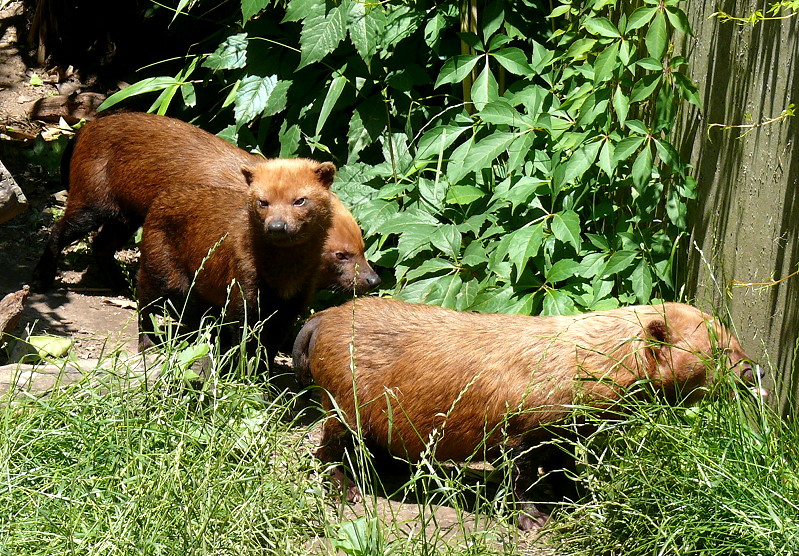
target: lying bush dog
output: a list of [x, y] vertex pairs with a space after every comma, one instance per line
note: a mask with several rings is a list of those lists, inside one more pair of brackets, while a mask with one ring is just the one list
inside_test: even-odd
[[[523, 530], [543, 526], [548, 516], [530, 503], [527, 489], [536, 481], [539, 463], [530, 449], [554, 436], [552, 425], [565, 420], [573, 403], [608, 409], [635, 384], [670, 403], [690, 403], [699, 399], [716, 378], [719, 360], [746, 383], [758, 381], [762, 370], [751, 362], [736, 338], [712, 317], [691, 306], [677, 303], [649, 306], [636, 306], [572, 316], [533, 317], [516, 315], [467, 313], [379, 298], [362, 298], [315, 314], [301, 329], [293, 348], [293, 364], [300, 382], [312, 381], [326, 390], [322, 395], [324, 408], [332, 414], [325, 422], [321, 444], [315, 455], [323, 462], [340, 462], [351, 441], [347, 428], [356, 426], [355, 393], [362, 434], [368, 443], [414, 461], [435, 437], [434, 454], [440, 460], [464, 461], [476, 454], [492, 461], [503, 448], [514, 454], [514, 489], [521, 506], [519, 525]], [[346, 481], [342, 468], [336, 466], [330, 474], [345, 487]], [[360, 500], [358, 486], [347, 488], [348, 501]], [[351, 343], [355, 372], [351, 371]]]

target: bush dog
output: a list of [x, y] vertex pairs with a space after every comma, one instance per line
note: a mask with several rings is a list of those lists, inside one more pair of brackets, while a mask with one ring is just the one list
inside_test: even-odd
[[[347, 427], [355, 427], [357, 409], [362, 433], [368, 444], [412, 460], [417, 459], [434, 437], [434, 454], [439, 460], [494, 459], [503, 448], [514, 454], [514, 489], [522, 508], [518, 525], [524, 529], [543, 526], [547, 518], [525, 495], [536, 478], [540, 463], [530, 449], [556, 435], [551, 426], [565, 420], [573, 403], [608, 409], [631, 387], [646, 380], [657, 395], [672, 403], [689, 402], [699, 398], [714, 379], [713, 353], [724, 353], [726, 366], [749, 382], [761, 371], [753, 365], [737, 341], [717, 320], [688, 305], [673, 303], [650, 306], [636, 306], [572, 316], [542, 317], [458, 312], [434, 306], [367, 297], [319, 312], [307, 321], [294, 342], [293, 363], [300, 383], [311, 381], [323, 388], [323, 407], [329, 412], [317, 457], [324, 462], [339, 462], [351, 440]], [[344, 471], [338, 466], [330, 472], [334, 479], [346, 486]], [[357, 486], [347, 488], [349, 501], [361, 499]]]
[[[64, 153], [61, 170], [62, 182], [69, 192], [64, 214], [52, 229], [43, 254], [33, 273], [34, 290], [45, 291], [51, 287], [55, 277], [58, 257], [66, 246], [99, 228], [91, 246], [98, 266], [115, 291], [127, 291], [127, 284], [114, 259], [114, 253], [122, 247], [142, 224], [153, 201], [165, 189], [173, 186], [190, 190], [197, 184], [247, 188], [242, 172], [231, 172], [231, 168], [257, 164], [265, 159], [241, 149], [218, 137], [180, 120], [147, 113], [121, 113], [103, 117], [82, 127]], [[319, 283], [321, 287], [351, 291], [356, 277], [355, 290], [360, 295], [379, 284], [379, 278], [365, 259], [363, 239], [359, 226], [345, 206], [334, 196], [333, 229], [326, 244]]]
[[197, 311], [226, 309], [227, 319], [252, 325], [265, 319], [262, 337], [269, 358], [273, 359], [277, 349], [285, 339], [294, 321], [306, 307], [315, 289], [324, 244], [332, 219], [330, 187], [335, 173], [334, 164], [304, 159], [274, 159], [243, 166], [228, 163], [225, 174], [217, 168], [218, 176], [225, 181], [234, 181], [238, 173], [246, 181], [247, 188], [223, 188], [199, 181], [191, 187], [174, 186], [156, 198], [147, 215], [143, 228], [137, 290], [140, 317], [139, 328], [140, 350], [153, 344], [151, 316], [158, 300], [169, 300], [179, 308], [191, 290], [191, 308]]

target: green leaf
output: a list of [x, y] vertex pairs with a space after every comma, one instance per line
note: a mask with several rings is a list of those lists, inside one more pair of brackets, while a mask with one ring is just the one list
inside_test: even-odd
[[592, 51], [597, 41], [593, 39], [584, 38], [575, 40], [564, 55], [564, 58], [571, 58], [575, 60], [584, 58], [586, 53]]
[[637, 61], [635, 64], [642, 68], [649, 71], [653, 71], [662, 72], [664, 68], [661, 60], [653, 58], [644, 58]]
[[630, 102], [633, 103], [639, 102], [649, 97], [660, 82], [663, 73], [657, 74], [649, 74], [638, 80], [635, 84], [631, 93]]
[[577, 262], [571, 259], [560, 259], [553, 264], [551, 268], [547, 271], [545, 276], [547, 283], [553, 284], [573, 278], [577, 275], [581, 265]]
[[581, 243], [581, 222], [578, 214], [570, 209], [562, 212], [554, 214], [551, 225], [551, 229], [554, 236], [563, 243], [568, 243], [572, 244], [577, 252], [580, 253]]
[[346, 27], [345, 14], [340, 6], [335, 6], [326, 14], [322, 13], [303, 20], [303, 24], [300, 41], [301, 51], [301, 57], [297, 70], [308, 65], [319, 61], [334, 50], [344, 38], [346, 34]]
[[226, 38], [220, 45], [213, 54], [209, 55], [201, 66], [216, 70], [222, 70], [242, 68], [246, 66], [247, 47], [249, 42], [247, 33], [240, 33]]
[[460, 55], [448, 59], [444, 64], [434, 86], [436, 88], [447, 83], [458, 83], [464, 80], [473, 69], [480, 58], [478, 55]]
[[242, 21], [245, 23], [251, 19], [255, 15], [259, 13], [270, 4], [270, 0], [241, 0]]
[[453, 185], [447, 190], [446, 201], [450, 204], [465, 205], [469, 205], [476, 200], [485, 196], [486, 192], [480, 188], [468, 185]]
[[287, 120], [283, 122], [278, 137], [280, 144], [280, 151], [279, 156], [282, 158], [294, 157], [298, 149], [301, 135], [300, 125], [294, 124], [287, 128]]
[[315, 135], [319, 135], [342, 92], [348, 80], [340, 73], [336, 73], [328, 88], [316, 125]]
[[632, 174], [633, 184], [639, 193], [643, 193], [651, 180], [653, 168], [653, 158], [651, 149], [648, 145], [639, 154], [633, 164], [632, 169]]
[[598, 56], [594, 64], [594, 83], [598, 84], [608, 80], [613, 76], [613, 71], [617, 66], [619, 50], [619, 42], [614, 42]]
[[277, 83], [277, 76], [274, 75], [265, 77], [254, 75], [249, 75], [243, 79], [236, 95], [234, 110], [235, 119], [238, 126], [246, 124], [262, 113], [266, 107], [269, 98]]
[[431, 224], [407, 224], [403, 229], [399, 237], [398, 244], [399, 262], [406, 260], [412, 257], [422, 250], [430, 245], [431, 236], [435, 231], [438, 226]]
[[461, 249], [462, 235], [455, 225], [448, 224], [439, 226], [430, 238], [431, 244], [453, 260], [457, 259]]
[[450, 125], [443, 125], [434, 127], [423, 135], [419, 141], [416, 153], [416, 159], [421, 160], [436, 157], [444, 153], [464, 131], [471, 130], [471, 127]]
[[424, 261], [417, 267], [408, 271], [408, 272], [405, 276], [410, 282], [423, 276], [445, 272], [451, 272], [457, 268], [451, 263], [453, 262], [438, 258], [432, 258]]
[[564, 290], [546, 289], [543, 301], [543, 306], [541, 314], [545, 316], [556, 315], [569, 315], [577, 313], [574, 301]]
[[583, 23], [584, 27], [591, 33], [597, 35], [608, 38], [621, 38], [621, 35], [615, 25], [613, 25], [606, 17], [598, 17], [594, 18], [588, 18]]
[[653, 19], [649, 29], [646, 34], [645, 43], [650, 56], [657, 59], [661, 59], [665, 52], [668, 41], [668, 36], [666, 24], [666, 18], [662, 11], [658, 11]]
[[674, 6], [666, 8], [666, 14], [672, 26], [687, 35], [693, 35], [693, 32], [691, 28], [690, 23], [685, 13], [680, 9]]
[[620, 85], [617, 85], [613, 97], [613, 106], [620, 124], [623, 125], [626, 120], [629, 109], [630, 99], [622, 91]]
[[376, 53], [379, 46], [379, 39], [385, 24], [385, 18], [383, 7], [378, 4], [368, 8], [366, 2], [355, 0], [351, 5], [347, 19], [347, 29], [353, 44], [361, 57], [367, 64]]
[[286, 14], [281, 22], [294, 22], [314, 16], [324, 12], [325, 2], [324, 0], [291, 0], [286, 9]]
[[288, 98], [288, 91], [292, 82], [279, 80], [275, 85], [270, 94], [265, 107], [262, 113], [262, 116], [270, 116], [281, 112], [286, 109]]
[[629, 250], [621, 250], [612, 254], [609, 258], [603, 272], [602, 277], [612, 276], [613, 275], [628, 270], [638, 255], [638, 252]]
[[482, 168], [491, 168], [498, 156], [506, 151], [516, 137], [515, 133], [505, 132], [497, 132], [488, 136], [473, 146], [469, 149], [467, 159], [463, 161], [460, 168], [454, 167], [450, 174], [450, 178], [451, 182], [457, 182], [472, 171], [476, 171]]
[[666, 140], [653, 139], [660, 159], [673, 171], [677, 173], [682, 173], [683, 169], [683, 164], [675, 148]]
[[565, 172], [562, 180], [562, 184], [567, 184], [580, 179], [585, 172], [593, 165], [601, 146], [601, 141], [593, 141], [583, 145], [573, 152], [571, 156], [565, 165]]
[[34, 335], [27, 338], [27, 343], [35, 349], [39, 358], [44, 359], [51, 357], [59, 358], [65, 356], [73, 344], [72, 340], [67, 337], [62, 337], [47, 335]]
[[615, 146], [614, 158], [616, 163], [626, 160], [642, 145], [645, 139], [644, 137], [628, 137], [618, 142]]
[[505, 99], [501, 98], [485, 105], [478, 115], [485, 122], [497, 125], [507, 125], [515, 127], [532, 127], [533, 124], [526, 115], [522, 115], [508, 102]]
[[673, 78], [683, 97], [698, 108], [702, 109], [702, 101], [697, 87], [684, 74], [677, 72], [672, 73]]
[[653, 286], [652, 276], [645, 259], [641, 260], [639, 264], [633, 272], [631, 276], [631, 280], [633, 291], [637, 298], [639, 303], [648, 303], [651, 298]]
[[631, 14], [628, 20], [626, 31], [628, 33], [633, 30], [637, 29], [649, 23], [649, 22], [654, 16], [657, 11], [657, 7], [639, 7]]
[[115, 93], [106, 99], [97, 109], [101, 111], [114, 105], [130, 97], [143, 94], [164, 90], [170, 87], [178, 87], [183, 84], [183, 81], [169, 76], [160, 76], [141, 80]]
[[498, 85], [489, 67], [488, 61], [486, 58], [486, 64], [483, 70], [473, 82], [471, 90], [471, 95], [473, 103], [478, 111], [483, 109], [487, 103], [497, 100], [498, 96]]
[[508, 47], [490, 54], [509, 72], [517, 75], [526, 76], [534, 72], [527, 61], [527, 55], [521, 49], [514, 47]]
[[615, 163], [614, 148], [613, 143], [609, 140], [605, 140], [599, 153], [597, 164], [608, 176], [612, 175], [616, 165]]
[[543, 222], [535, 225], [522, 228], [511, 233], [507, 245], [507, 251], [509, 259], [517, 270], [517, 276], [521, 275], [528, 261], [536, 255], [543, 242], [545, 232]]

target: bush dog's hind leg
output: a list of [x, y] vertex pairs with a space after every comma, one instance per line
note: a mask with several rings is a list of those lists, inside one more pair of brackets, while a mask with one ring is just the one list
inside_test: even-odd
[[[347, 427], [334, 417], [328, 417], [323, 426], [323, 433], [320, 446], [314, 454], [322, 463], [336, 463], [328, 472], [330, 477], [339, 487], [344, 494], [348, 502], [355, 503], [362, 500], [362, 495], [358, 486], [350, 482], [343, 469], [342, 462], [345, 451], [353, 447], [352, 437]], [[330, 406], [325, 410], [330, 413]]]
[[101, 272], [116, 293], [130, 293], [130, 287], [116, 261], [115, 253], [122, 248], [139, 227], [139, 223], [126, 222], [114, 220], [109, 220], [104, 223], [92, 242], [92, 253]]

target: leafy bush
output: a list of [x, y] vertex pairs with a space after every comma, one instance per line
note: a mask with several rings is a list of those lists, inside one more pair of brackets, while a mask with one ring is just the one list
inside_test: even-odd
[[671, 53], [672, 32], [692, 32], [678, 0], [656, 1], [576, 0], [559, 5], [548, 15], [537, 0], [364, 3], [356, 0], [291, 0], [287, 2], [243, 0], [230, 3], [235, 19], [220, 27], [220, 34], [199, 45], [204, 53], [187, 55], [184, 68], [175, 76], [152, 76], [118, 93], [107, 105], [139, 93], [161, 92], [151, 108], [164, 114], [181, 92], [184, 114], [241, 146], [276, 156], [305, 155], [332, 159], [341, 167], [335, 188], [363, 225], [372, 260], [393, 274], [384, 284], [399, 298], [467, 310], [555, 314], [610, 308], [619, 304], [675, 297], [675, 253], [685, 232], [686, 201], [695, 196], [695, 183], [669, 138], [678, 108], [685, 101], [700, 105], [696, 88], [681, 71], [687, 60]]

